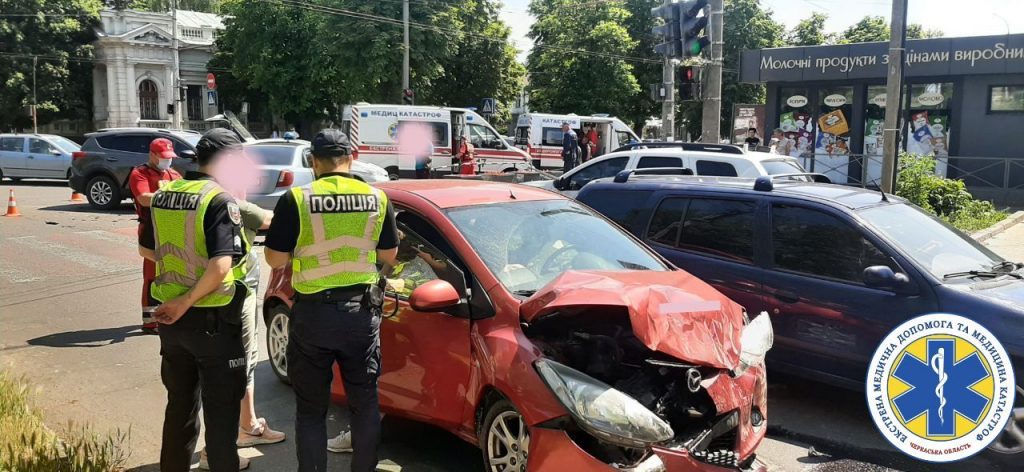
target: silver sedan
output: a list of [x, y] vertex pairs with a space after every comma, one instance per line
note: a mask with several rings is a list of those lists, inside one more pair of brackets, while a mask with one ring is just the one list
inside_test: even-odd
[[[263, 208], [272, 210], [282, 194], [293, 187], [307, 185], [315, 179], [309, 156], [310, 142], [303, 140], [289, 140], [271, 139], [245, 144], [246, 152], [258, 163], [259, 177], [256, 187], [248, 195], [247, 199]], [[388, 172], [376, 165], [355, 160], [352, 166], [352, 175], [368, 183], [380, 182], [389, 180]]]

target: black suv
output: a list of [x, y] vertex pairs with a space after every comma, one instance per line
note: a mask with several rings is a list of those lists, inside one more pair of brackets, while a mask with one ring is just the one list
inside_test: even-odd
[[587, 184], [576, 198], [620, 224], [674, 264], [704, 280], [753, 313], [769, 312], [777, 341], [768, 355], [768, 367], [820, 381], [863, 390], [871, 358], [884, 337], [894, 328], [919, 314], [950, 313], [973, 319], [997, 335], [1011, 357], [1019, 394], [1005, 433], [989, 448], [1018, 458], [1024, 457], [1024, 368], [1024, 265], [1003, 259], [968, 236], [903, 199], [862, 188], [786, 180], [632, 175], [625, 171], [612, 180], [604, 179]]
[[74, 154], [69, 182], [71, 188], [86, 195], [89, 202], [94, 208], [106, 210], [115, 208], [126, 198], [130, 197], [130, 192], [127, 187], [129, 174], [134, 167], [146, 163], [149, 157], [149, 143], [157, 138], [165, 138], [171, 141], [179, 158], [173, 161], [172, 166], [182, 174], [187, 170], [194, 169], [195, 147], [201, 136], [198, 132], [145, 128], [120, 128], [118, 129], [107, 129], [88, 134], [80, 152]]

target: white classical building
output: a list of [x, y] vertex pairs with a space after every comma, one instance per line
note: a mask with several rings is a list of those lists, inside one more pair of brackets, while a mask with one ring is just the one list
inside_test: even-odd
[[[168, 104], [174, 103], [175, 94], [173, 66], [172, 15], [168, 12], [144, 12], [128, 10], [103, 10], [100, 15], [101, 25], [94, 43], [97, 62], [93, 72], [94, 103], [93, 120], [95, 128], [141, 126], [165, 128], [170, 126], [172, 117], [168, 112]], [[207, 88], [207, 64], [212, 57], [215, 36], [223, 26], [222, 18], [215, 14], [177, 10], [177, 21], [179, 52], [180, 85], [186, 88], [185, 101], [179, 103], [186, 115], [182, 119], [183, 128], [206, 129], [203, 119], [216, 113], [216, 108], [208, 105]]]

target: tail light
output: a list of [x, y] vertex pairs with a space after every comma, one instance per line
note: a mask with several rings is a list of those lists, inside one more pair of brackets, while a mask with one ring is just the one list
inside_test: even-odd
[[73, 151], [71, 155], [73, 160], [75, 160], [86, 157], [86, 152], [82, 151]]
[[353, 160], [358, 160], [359, 157], [359, 153], [358, 149], [354, 149], [353, 148], [352, 155]]
[[293, 184], [294, 180], [294, 173], [288, 170], [284, 170], [280, 172], [280, 176], [278, 181], [275, 187], [289, 187]]

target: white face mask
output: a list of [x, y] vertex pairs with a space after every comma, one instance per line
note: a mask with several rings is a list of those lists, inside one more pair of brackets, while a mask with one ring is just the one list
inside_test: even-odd
[[171, 168], [172, 160], [173, 159], [159, 159], [158, 163], [157, 168], [161, 170], [167, 170]]

